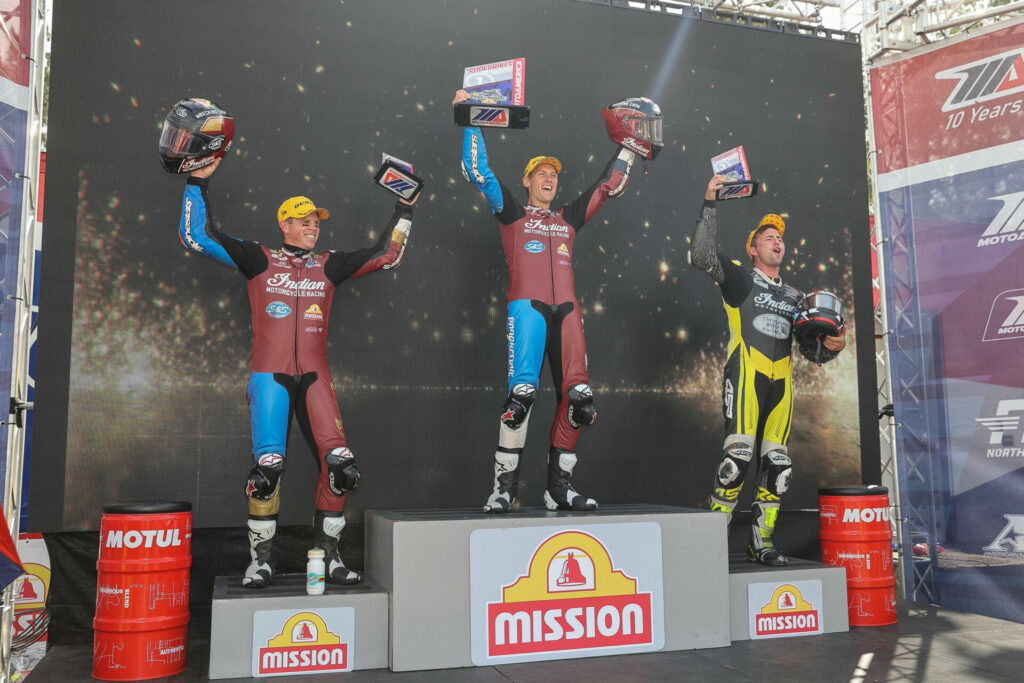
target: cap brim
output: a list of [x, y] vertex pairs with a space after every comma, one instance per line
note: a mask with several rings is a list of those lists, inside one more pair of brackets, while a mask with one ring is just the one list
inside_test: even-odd
[[301, 216], [297, 216], [296, 218], [304, 218], [314, 213], [317, 215], [318, 219], [323, 220], [327, 220], [330, 216], [329, 210], [322, 208], [317, 208], [317, 209]]

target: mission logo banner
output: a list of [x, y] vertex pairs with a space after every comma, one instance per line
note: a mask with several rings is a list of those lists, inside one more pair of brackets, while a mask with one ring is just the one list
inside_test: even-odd
[[581, 526], [567, 530], [550, 527], [475, 530], [470, 536], [472, 659], [477, 666], [505, 663], [656, 651], [664, 647], [664, 624], [661, 539], [661, 525], [651, 522]]
[[823, 607], [822, 586], [820, 580], [809, 580], [784, 583], [753, 583], [748, 586], [749, 635], [751, 639], [789, 637], [823, 633]]
[[253, 617], [252, 677], [262, 677], [345, 672], [353, 670], [355, 609], [351, 607], [332, 607], [313, 610], [276, 610], [256, 611]]

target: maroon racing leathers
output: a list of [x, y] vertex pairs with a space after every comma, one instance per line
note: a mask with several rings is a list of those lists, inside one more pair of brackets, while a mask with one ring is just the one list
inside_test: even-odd
[[374, 246], [352, 251], [308, 251], [286, 244], [275, 250], [253, 241], [241, 240], [214, 229], [209, 215], [205, 179], [191, 177], [186, 184], [180, 228], [181, 241], [187, 247], [238, 269], [247, 279], [252, 318], [253, 340], [248, 394], [253, 436], [253, 459], [259, 465], [262, 457], [283, 460], [292, 409], [316, 442], [321, 465], [316, 494], [316, 509], [341, 513], [346, 498], [343, 492], [333, 491], [325, 457], [333, 451], [343, 455], [351, 455], [347, 445], [333, 381], [327, 359], [327, 336], [335, 289], [343, 281], [400, 265], [404, 259], [406, 238], [409, 232], [411, 207], [398, 203], [391, 219]]
[[520, 383], [538, 387], [543, 357], [547, 353], [558, 400], [555, 419], [551, 432], [551, 447], [568, 452], [575, 452], [581, 423], [572, 419], [569, 391], [578, 385], [585, 385], [588, 398], [590, 391], [582, 313], [576, 295], [573, 261], [576, 236], [608, 199], [620, 196], [628, 186], [629, 174], [635, 155], [621, 147], [605, 168], [600, 179], [570, 202], [555, 210], [522, 205], [490, 169], [482, 134], [478, 128], [466, 127], [463, 149], [463, 165], [469, 179], [480, 188], [499, 223], [503, 246], [510, 273], [508, 293], [509, 392]]

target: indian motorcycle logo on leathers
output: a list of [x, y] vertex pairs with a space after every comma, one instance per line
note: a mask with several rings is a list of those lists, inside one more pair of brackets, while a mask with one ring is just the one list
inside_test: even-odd
[[327, 282], [304, 278], [298, 281], [293, 281], [290, 274], [286, 272], [274, 273], [267, 281], [267, 291], [271, 293], [285, 293], [296, 294], [307, 296], [322, 296]]
[[569, 230], [568, 226], [557, 222], [553, 223], [545, 223], [541, 220], [537, 219], [532, 219], [527, 221], [523, 224], [525, 233], [529, 234], [546, 235], [553, 235], [565, 237], [569, 237]]
[[796, 310], [796, 306], [786, 301], [776, 299], [769, 293], [760, 293], [754, 298], [754, 303], [757, 308], [769, 310], [791, 318]]

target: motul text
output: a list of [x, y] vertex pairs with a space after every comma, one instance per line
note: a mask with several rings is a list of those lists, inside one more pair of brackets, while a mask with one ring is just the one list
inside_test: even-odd
[[150, 548], [155, 546], [163, 548], [182, 545], [179, 534], [180, 528], [157, 530], [153, 529], [147, 530], [110, 530], [107, 535], [105, 546], [109, 548], [136, 548], [141, 547]]
[[858, 523], [889, 522], [889, 507], [879, 507], [877, 508], [848, 508], [844, 510], [843, 519], [843, 523]]

